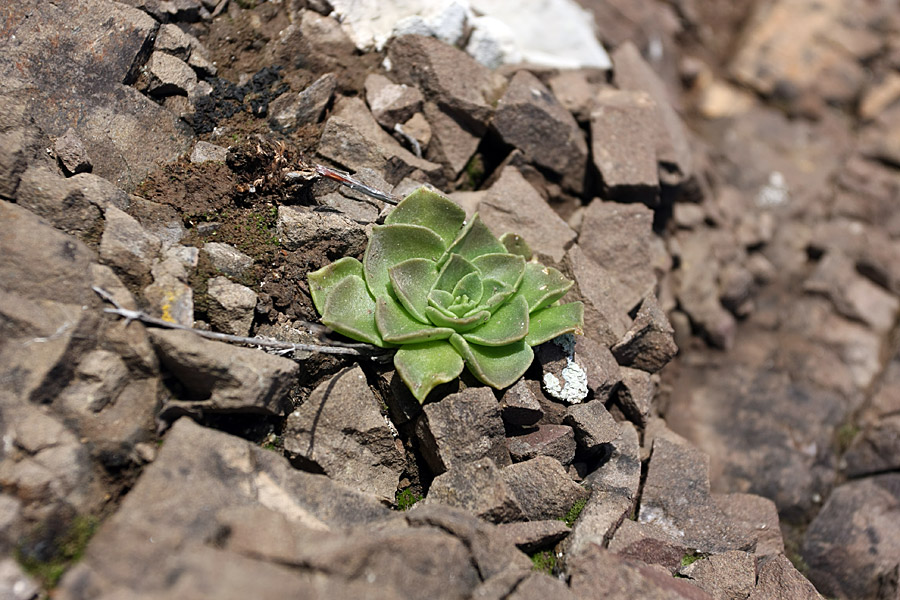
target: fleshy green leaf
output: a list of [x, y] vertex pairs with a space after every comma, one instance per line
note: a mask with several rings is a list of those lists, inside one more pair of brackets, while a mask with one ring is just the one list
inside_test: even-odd
[[525, 259], [520, 256], [504, 253], [497, 254], [493, 253], [480, 256], [472, 260], [472, 264], [481, 272], [483, 279], [492, 279], [501, 283], [513, 290], [517, 289], [521, 282], [525, 268]]
[[358, 260], [352, 257], [345, 257], [314, 272], [308, 274], [309, 288], [314, 305], [319, 314], [323, 314], [325, 303], [330, 290], [333, 286], [349, 275], [355, 275], [363, 279], [363, 266]]
[[582, 333], [584, 308], [583, 302], [572, 302], [567, 304], [551, 306], [534, 312], [530, 316], [530, 325], [525, 341], [529, 346], [534, 346], [545, 342], [565, 333]]
[[453, 252], [467, 259], [472, 260], [484, 254], [499, 253], [507, 253], [506, 249], [489, 230], [476, 213], [470, 222], [465, 226], [451, 246], [447, 250], [438, 262], [443, 263]]
[[527, 261], [532, 259], [532, 251], [530, 247], [523, 237], [518, 234], [512, 233], [505, 233], [500, 237], [500, 241], [505, 247], [509, 253], [521, 256]]
[[568, 279], [560, 272], [554, 268], [545, 266], [538, 263], [526, 263], [524, 275], [517, 294], [522, 296], [527, 300], [530, 313], [547, 306], [559, 299], [571, 288], [574, 282]]
[[486, 322], [490, 317], [490, 312], [483, 310], [464, 317], [448, 316], [441, 311], [431, 306], [426, 308], [426, 313], [432, 323], [437, 326], [451, 328], [458, 332], [468, 331]]
[[444, 340], [405, 345], [398, 350], [394, 356], [394, 365], [399, 375], [417, 400], [422, 404], [432, 389], [437, 385], [451, 381], [458, 377], [464, 366], [463, 360], [451, 344]]
[[481, 303], [480, 308], [487, 310], [493, 313], [495, 309], [499, 306], [515, 293], [515, 289], [507, 286], [493, 279], [487, 279], [483, 281], [484, 286], [483, 299]]
[[404, 308], [390, 297], [386, 296], [376, 299], [375, 323], [383, 339], [388, 342], [402, 344], [429, 341], [448, 338], [455, 331], [448, 328], [437, 328], [430, 325], [426, 325], [412, 318]]
[[474, 273], [478, 273], [478, 270], [471, 262], [456, 253], [450, 255], [448, 260], [442, 266], [437, 280], [433, 287], [436, 289], [452, 292], [455, 287], [460, 280], [467, 275]]
[[529, 333], [529, 322], [528, 305], [524, 298], [518, 296], [497, 310], [486, 323], [462, 335], [470, 343], [489, 346], [502, 346], [521, 340]]
[[433, 190], [423, 187], [419, 187], [398, 204], [385, 220], [385, 224], [408, 224], [417, 225], [428, 228], [442, 238], [445, 247], [451, 244], [459, 233], [465, 222], [465, 211], [453, 201]]
[[413, 258], [389, 268], [389, 276], [393, 290], [397, 298], [407, 310], [412, 317], [424, 323], [428, 322], [424, 311], [428, 303], [427, 296], [429, 291], [433, 286], [438, 277], [437, 264], [433, 261], [420, 258]]
[[353, 339], [383, 347], [392, 346], [383, 341], [376, 327], [375, 320], [375, 300], [371, 297], [364, 281], [357, 275], [348, 275], [329, 289], [322, 314], [322, 322], [335, 331]]
[[455, 334], [450, 338], [450, 342], [464, 359], [468, 368], [474, 376], [484, 383], [497, 389], [502, 389], [511, 385], [523, 375], [530, 365], [533, 359], [533, 350], [522, 340], [503, 346], [481, 346], [474, 344], [469, 344], [460, 334]]
[[[450, 306], [453, 304], [454, 298], [452, 293], [442, 290], [434, 289], [429, 293], [428, 298], [429, 307], [436, 309], [448, 318], [453, 318], [457, 315], [450, 310]], [[426, 317], [428, 314], [426, 306]]]
[[483, 284], [480, 276], [476, 271], [461, 278], [453, 290], [454, 305], [472, 305], [460, 314], [463, 314], [480, 302], [483, 291]]
[[422, 258], [430, 260], [437, 260], [443, 252], [444, 244], [440, 237], [429, 229], [417, 225], [398, 224], [394, 225], [374, 226], [365, 254], [363, 263], [366, 283], [374, 296], [379, 297], [389, 294], [390, 279], [388, 269], [412, 258]]

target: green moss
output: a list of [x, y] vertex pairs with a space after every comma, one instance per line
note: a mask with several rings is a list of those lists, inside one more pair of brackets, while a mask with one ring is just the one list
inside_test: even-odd
[[701, 559], [710, 556], [705, 553], [696, 552], [692, 552], [684, 555], [681, 561], [681, 566], [685, 567]]
[[45, 527], [39, 528], [18, 547], [15, 552], [16, 558], [26, 572], [41, 582], [45, 589], [51, 589], [55, 587], [68, 567], [82, 557], [87, 544], [95, 532], [98, 525], [97, 519], [92, 516], [76, 516], [69, 524], [67, 528], [55, 535], [47, 532]]
[[849, 421], [838, 428], [835, 434], [835, 443], [839, 453], [844, 454], [850, 446], [852, 442], [860, 431], [860, 428], [855, 424]]
[[530, 557], [533, 564], [532, 570], [552, 575], [557, 565], [557, 559], [555, 554], [551, 549], [534, 553]]
[[412, 507], [414, 504], [423, 499], [423, 496], [416, 493], [410, 488], [406, 488], [397, 492], [396, 497], [396, 501], [397, 509], [404, 511]]
[[465, 191], [476, 190], [484, 180], [486, 175], [484, 163], [480, 154], [475, 154], [468, 162], [464, 169], [465, 177], [460, 183], [459, 189]]
[[568, 527], [572, 527], [586, 505], [587, 499], [582, 499], [575, 502], [567, 512], [565, 516], [559, 519], [565, 523]]

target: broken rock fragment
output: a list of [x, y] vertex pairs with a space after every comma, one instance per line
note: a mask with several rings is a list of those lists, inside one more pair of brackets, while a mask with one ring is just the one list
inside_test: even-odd
[[533, 459], [511, 465], [502, 470], [503, 479], [518, 500], [526, 517], [530, 520], [543, 520], [563, 517], [577, 501], [587, 499], [591, 492], [573, 482], [557, 459], [544, 456], [539, 456]]
[[569, 465], [574, 458], [576, 446], [573, 428], [565, 425], [544, 424], [531, 431], [527, 430], [519, 434], [508, 437], [506, 441], [512, 459], [517, 462], [525, 461], [538, 456], [546, 456], [556, 459], [563, 465]]
[[489, 457], [472, 462], [465, 463], [450, 469], [434, 479], [428, 491], [426, 503], [434, 502], [464, 509], [487, 521], [495, 523], [520, 521], [525, 518], [517, 499], [501, 476], [500, 471]]
[[620, 365], [641, 369], [653, 373], [663, 368], [676, 354], [678, 350], [674, 340], [674, 330], [655, 296], [650, 294], [642, 302], [631, 327], [622, 339], [610, 349]]
[[296, 94], [288, 92], [280, 96], [269, 105], [270, 121], [281, 130], [288, 131], [306, 124], [318, 122], [332, 98], [337, 84], [337, 77], [332, 73], [326, 73], [317, 79], [301, 92]]
[[240, 336], [245, 336], [249, 335], [257, 302], [257, 294], [248, 287], [235, 283], [222, 276], [209, 279], [207, 292], [210, 298], [210, 303], [208, 311], [210, 321], [219, 331]]
[[573, 428], [575, 435], [575, 439], [580, 450], [588, 454], [595, 455], [603, 451], [603, 447], [617, 438], [620, 428], [604, 405], [602, 401], [596, 399], [589, 402], [571, 406], [567, 409], [564, 423]]
[[365, 83], [366, 101], [376, 120], [380, 125], [389, 131], [393, 131], [395, 126], [406, 122], [422, 109], [424, 98], [421, 92], [415, 87], [402, 84], [396, 84], [383, 75], [372, 73], [366, 77]]

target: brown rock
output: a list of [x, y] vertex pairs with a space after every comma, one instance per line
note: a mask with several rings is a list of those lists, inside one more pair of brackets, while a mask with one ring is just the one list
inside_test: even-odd
[[784, 555], [775, 555], [770, 560], [763, 562], [759, 566], [756, 586], [747, 600], [822, 600], [822, 596], [817, 592], [815, 588], [793, 565]]
[[365, 83], [366, 101], [373, 115], [380, 125], [389, 131], [393, 131], [395, 126], [399, 123], [405, 123], [415, 114], [422, 110], [424, 99], [423, 95], [417, 88], [403, 84], [396, 84], [383, 75], [372, 73], [367, 76]]
[[620, 365], [632, 367], [654, 373], [661, 369], [679, 352], [674, 340], [674, 331], [654, 294], [643, 300], [631, 327], [619, 342], [610, 349]]
[[772, 557], [784, 553], [784, 543], [782, 537], [777, 507], [772, 500], [759, 495], [738, 493], [728, 494], [711, 494], [712, 500], [736, 526], [743, 529], [747, 537], [756, 537], [757, 541], [754, 554], [761, 559]]
[[680, 569], [679, 574], [686, 577], [717, 600], [730, 600], [734, 598], [747, 598], [756, 586], [756, 557], [749, 553], [738, 551], [730, 551], [702, 558]]
[[543, 521], [526, 521], [515, 523], [505, 523], [497, 526], [497, 535], [511, 543], [515, 544], [522, 552], [530, 553], [544, 549], [551, 548], [567, 536], [570, 530], [566, 524], [559, 520], [547, 520]]
[[628, 418], [639, 427], [644, 428], [647, 424], [651, 415], [655, 390], [655, 386], [650, 374], [644, 371], [623, 366], [620, 370], [622, 378], [621, 385], [616, 389], [615, 400], [617, 404]]
[[603, 447], [610, 443], [618, 437], [620, 428], [601, 401], [596, 399], [589, 402], [568, 407], [564, 421], [568, 425], [574, 429], [575, 439], [580, 450], [591, 455], [595, 455], [603, 451]]
[[332, 73], [326, 73], [320, 77], [298, 94], [288, 92], [280, 96], [271, 103], [268, 110], [271, 123], [282, 130], [289, 131], [299, 126], [319, 121], [332, 98], [337, 84], [337, 77]]
[[535, 392], [523, 378], [505, 391], [500, 400], [501, 413], [504, 423], [515, 426], [528, 426], [536, 424], [544, 414]]
[[93, 167], [90, 157], [88, 155], [83, 143], [72, 128], [69, 129], [55, 141], [53, 149], [59, 161], [67, 175], [74, 175], [80, 173], [90, 172]]
[[547, 456], [540, 456], [533, 459], [511, 465], [503, 469], [501, 473], [504, 480], [518, 500], [526, 517], [530, 520], [538, 520], [555, 519], [564, 516], [577, 501], [588, 498], [590, 492], [572, 481], [558, 461]]
[[626, 518], [620, 524], [609, 542], [608, 549], [624, 558], [638, 560], [649, 565], [657, 565], [664, 568], [674, 575], [682, 566], [682, 562], [685, 557], [693, 554], [693, 550], [685, 545], [675, 536], [671, 535], [655, 524], [637, 522]]
[[502, 478], [499, 470], [490, 458], [485, 458], [472, 462], [464, 463], [448, 470], [434, 479], [429, 489], [425, 504], [438, 503], [466, 510], [489, 522], [498, 523], [522, 521], [525, 517], [515, 496]]
[[433, 102], [429, 101], [425, 105], [424, 115], [427, 120], [431, 135], [426, 156], [428, 160], [446, 165], [447, 177], [454, 180], [462, 172], [475, 152], [480, 142], [480, 136], [476, 135], [467, 124]]
[[629, 309], [623, 301], [628, 302], [633, 295], [619, 280], [615, 275], [589, 257], [579, 244], [575, 244], [567, 251], [565, 259], [565, 269], [576, 282], [570, 294], [576, 300], [581, 300], [584, 304], [584, 328], [585, 336], [591, 339], [601, 346], [608, 348], [617, 342], [625, 333], [632, 323], [628, 313]]
[[565, 425], [544, 424], [537, 426], [536, 430], [523, 432], [506, 438], [506, 443], [513, 461], [519, 462], [540, 456], [547, 456], [555, 459], [565, 466], [571, 463], [574, 458], [576, 447], [573, 428]]

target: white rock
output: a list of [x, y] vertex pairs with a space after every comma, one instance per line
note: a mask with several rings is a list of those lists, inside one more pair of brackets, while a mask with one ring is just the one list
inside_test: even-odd
[[514, 64], [522, 61], [522, 55], [517, 45], [514, 32], [504, 23], [498, 19], [490, 16], [481, 16], [471, 19], [470, 24], [473, 29], [466, 47], [466, 52], [482, 64], [491, 68], [496, 68], [503, 64]]

